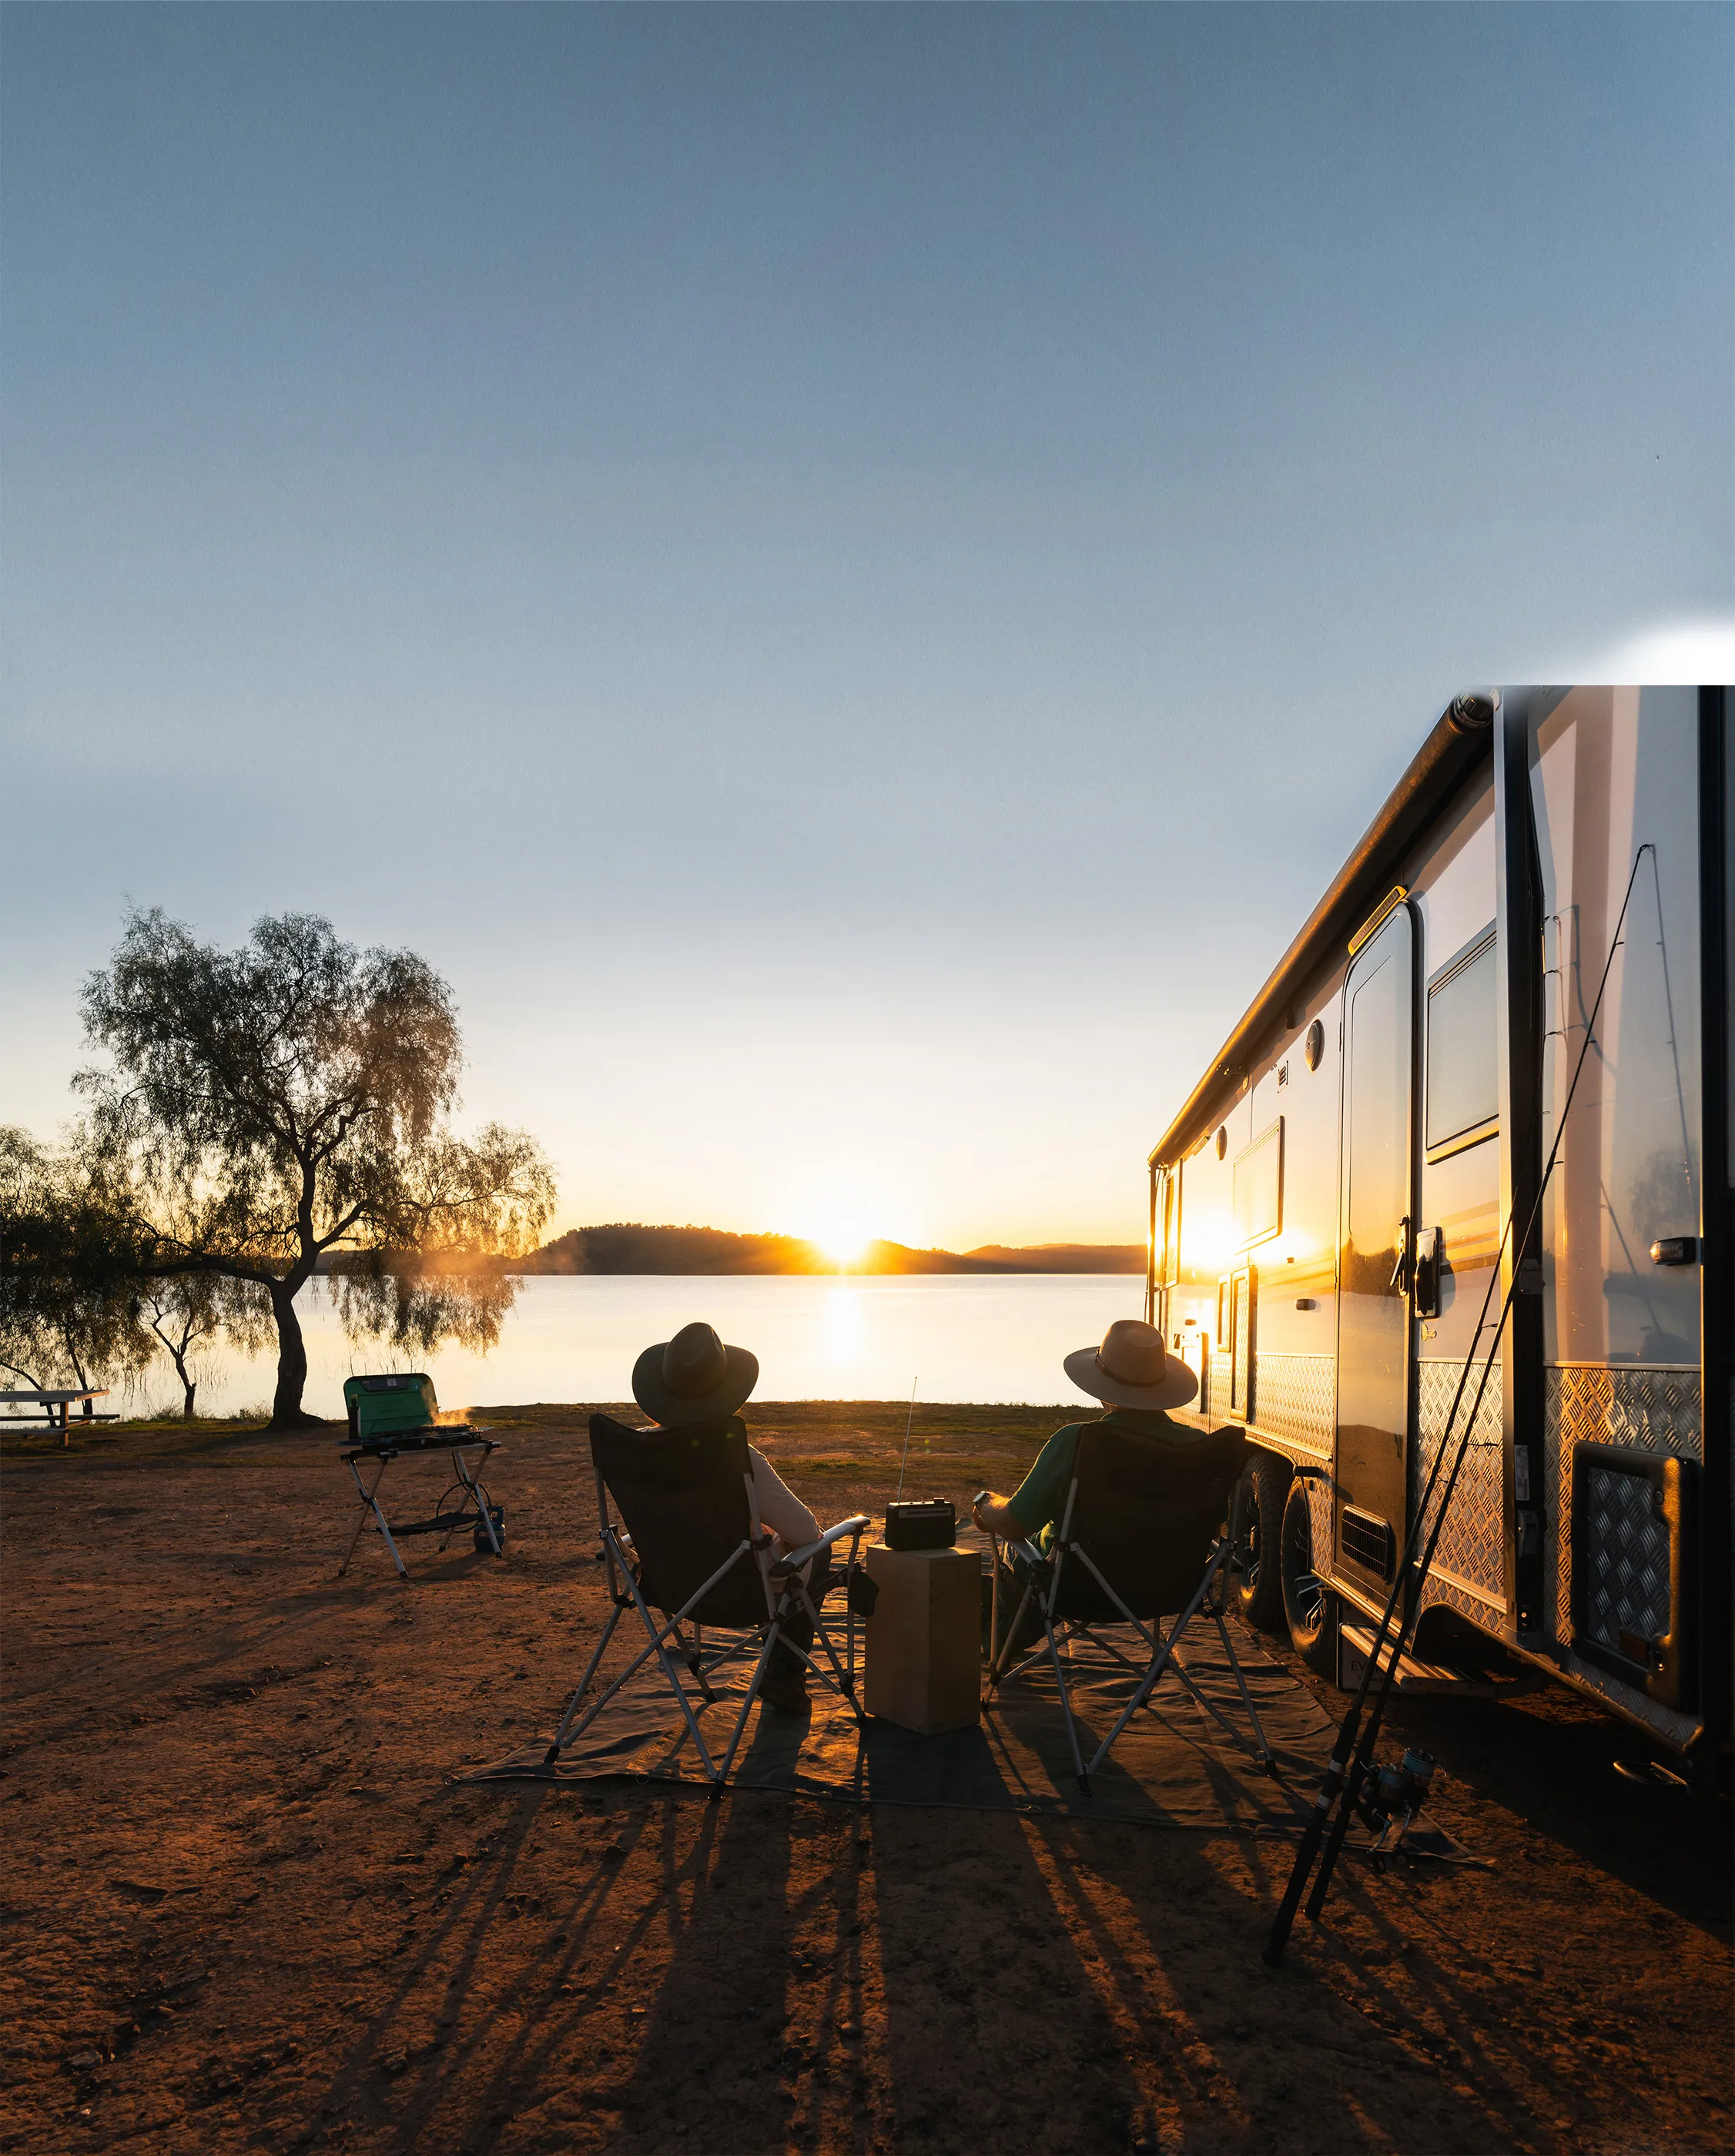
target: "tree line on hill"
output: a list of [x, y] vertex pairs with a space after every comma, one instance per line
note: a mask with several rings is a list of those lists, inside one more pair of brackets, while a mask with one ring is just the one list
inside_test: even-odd
[[888, 1240], [872, 1241], [845, 1267], [809, 1240], [775, 1234], [737, 1234], [706, 1227], [619, 1223], [573, 1229], [512, 1264], [514, 1272], [527, 1275], [695, 1275], [930, 1274], [1143, 1272], [1146, 1254], [1142, 1245], [1055, 1244], [1023, 1247], [989, 1245], [961, 1253], [937, 1249], [916, 1250]]

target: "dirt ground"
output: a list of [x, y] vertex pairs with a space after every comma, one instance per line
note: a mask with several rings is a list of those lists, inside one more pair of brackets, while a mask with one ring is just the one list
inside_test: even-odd
[[[1644, 1740], [1565, 1692], [1520, 1686], [1496, 1698], [1407, 1702], [1393, 1714], [1394, 1741], [1426, 1743], [1445, 1770], [1435, 1811], [1493, 1871], [1345, 1865], [1324, 1923], [1301, 1926], [1281, 1973], [1258, 1958], [1289, 1853], [1271, 1841], [1014, 1816], [847, 1808], [748, 1791], [721, 1799], [638, 1786], [463, 1788], [454, 1776], [551, 1727], [602, 1610], [583, 1409], [494, 1410], [506, 1445], [488, 1479], [508, 1518], [505, 1562], [412, 1543], [413, 1585], [400, 1588], [375, 1537], [336, 1579], [351, 1506], [331, 1435], [110, 1430], [64, 1456], [28, 1445], [3, 1460], [6, 1735], [0, 1772], [1, 2148], [41, 2151], [648, 2152], [1284, 2150], [1666, 2152], [1731, 2144], [1729, 1806], [1649, 1774]], [[762, 1406], [753, 1432], [824, 1519], [883, 1506], [903, 1424], [900, 1407]], [[932, 1408], [920, 1411], [911, 1494], [1007, 1486], [1056, 1418], [1049, 1411]], [[396, 1467], [403, 1502], [436, 1467]]]

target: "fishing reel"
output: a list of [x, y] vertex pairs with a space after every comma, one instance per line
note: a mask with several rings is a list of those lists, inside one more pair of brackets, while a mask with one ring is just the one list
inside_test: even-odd
[[1355, 1801], [1355, 1811], [1374, 1835], [1374, 1854], [1394, 1846], [1427, 1799], [1437, 1765], [1432, 1755], [1421, 1748], [1410, 1748], [1396, 1764], [1368, 1764]]

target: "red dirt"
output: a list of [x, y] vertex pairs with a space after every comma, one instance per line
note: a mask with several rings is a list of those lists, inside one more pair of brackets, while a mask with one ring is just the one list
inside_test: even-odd
[[[660, 2151], [1189, 2150], [1662, 2152], [1729, 2145], [1728, 1805], [1614, 1769], [1649, 1758], [1642, 1739], [1562, 1691], [1401, 1704], [1392, 1735], [1434, 1749], [1447, 1776], [1435, 1810], [1495, 1871], [1346, 1866], [1324, 1924], [1301, 1928], [1282, 1973], [1258, 1960], [1288, 1851], [1244, 1839], [889, 1807], [871, 1814], [747, 1791], [717, 1802], [644, 1787], [462, 1789], [450, 1777], [551, 1726], [599, 1614], [588, 1460], [579, 1410], [513, 1410], [490, 1482], [509, 1518], [506, 1563], [415, 1543], [407, 1591], [372, 1537], [339, 1584], [346, 1482], [328, 1438], [111, 1432], [69, 1458], [8, 1455], [3, 1473], [8, 1731], [1, 1781], [6, 2028], [0, 2147], [32, 2150]], [[765, 1407], [755, 1432], [825, 1517], [883, 1502], [901, 1409]], [[916, 1495], [1004, 1485], [1053, 1418], [1028, 1411], [935, 1409], [911, 1478]]]

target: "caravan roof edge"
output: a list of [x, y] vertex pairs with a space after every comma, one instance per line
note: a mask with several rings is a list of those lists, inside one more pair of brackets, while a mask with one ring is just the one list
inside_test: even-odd
[[1496, 692], [1472, 690], [1455, 698], [1442, 714], [1361, 839], [1149, 1157], [1151, 1166], [1170, 1166], [1184, 1156], [1211, 1126], [1247, 1074], [1261, 1040], [1287, 1004], [1334, 948], [1347, 951], [1348, 938], [1378, 898], [1394, 867], [1436, 809], [1491, 751]]

